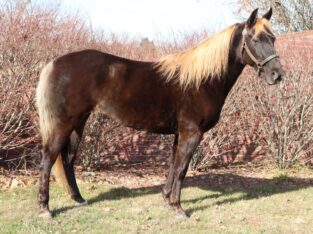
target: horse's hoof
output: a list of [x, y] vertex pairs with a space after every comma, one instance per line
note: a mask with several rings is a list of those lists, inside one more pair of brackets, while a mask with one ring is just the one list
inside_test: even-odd
[[85, 200], [84, 200], [80, 202], [76, 202], [75, 205], [77, 207], [84, 206], [88, 204], [89, 203]]
[[189, 218], [187, 214], [185, 213], [187, 212], [182, 211], [178, 211], [177, 213], [176, 211], [176, 216], [175, 214], [176, 218], [181, 219], [185, 219]]
[[46, 210], [45, 211], [41, 211], [39, 215], [40, 218], [48, 219], [52, 219], [52, 213], [50, 211]]

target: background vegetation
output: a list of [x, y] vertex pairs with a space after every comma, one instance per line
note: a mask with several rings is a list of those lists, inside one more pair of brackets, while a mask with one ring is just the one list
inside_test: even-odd
[[274, 7], [275, 13], [272, 20], [274, 27], [277, 31], [286, 33], [291, 31], [296, 32], [308, 30], [313, 30], [313, 0], [252, 0], [234, 0], [238, 6], [238, 15], [244, 15], [251, 12], [253, 9], [258, 8], [265, 9], [270, 7], [270, 6]]
[[[145, 38], [140, 40], [97, 32], [77, 14], [62, 12], [57, 5], [49, 5], [23, 0], [9, 0], [1, 3], [0, 10], [0, 166], [11, 168], [34, 166], [39, 159], [39, 142], [37, 116], [34, 105], [34, 96], [36, 84], [41, 70], [47, 62], [56, 57], [72, 51], [91, 48], [137, 60], [156, 60], [163, 55], [191, 47], [210, 35], [209, 29], [190, 34], [179, 35], [170, 42], [161, 40], [152, 42]], [[299, 39], [301, 34], [287, 34], [292, 36], [278, 38], [277, 47], [286, 71], [285, 81], [277, 86], [269, 87], [255, 75], [255, 72], [248, 68], [241, 77], [231, 93], [223, 110], [221, 120], [216, 127], [207, 133], [192, 162], [192, 168], [201, 168], [213, 163], [227, 163], [242, 159], [251, 160], [257, 157], [271, 157], [279, 167], [287, 167], [296, 162], [307, 164], [312, 161], [313, 131], [312, 52], [313, 48], [312, 41], [304, 45], [305, 39]], [[88, 170], [98, 169], [106, 161], [133, 160], [164, 160], [171, 152], [172, 137], [149, 134], [124, 128], [98, 114], [93, 114], [89, 120], [80, 152], [80, 163]], [[308, 22], [312, 22], [312, 1], [306, 0], [307, 8], [301, 8], [306, 22], [299, 22], [300, 18], [294, 17], [286, 11], [280, 13], [286, 18], [273, 18], [278, 25], [278, 32], [299, 31], [312, 28]], [[294, 0], [282, 8], [285, 3], [281, 1], [281, 8], [274, 4], [274, 12], [280, 9], [300, 9]], [[242, 10], [248, 10], [255, 5], [255, 1], [238, 1], [237, 4], [242, 4]]]

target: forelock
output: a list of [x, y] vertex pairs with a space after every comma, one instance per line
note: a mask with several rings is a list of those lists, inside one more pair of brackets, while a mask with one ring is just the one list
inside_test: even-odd
[[270, 23], [267, 19], [263, 18], [260, 18], [259, 20], [258, 18], [254, 26], [255, 34], [256, 35], [260, 35], [258, 34], [264, 33], [270, 36], [274, 37], [274, 35], [271, 24]]

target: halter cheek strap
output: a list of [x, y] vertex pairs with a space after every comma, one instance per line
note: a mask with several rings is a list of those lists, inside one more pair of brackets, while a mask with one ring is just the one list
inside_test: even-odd
[[270, 56], [261, 61], [256, 58], [251, 51], [247, 45], [247, 44], [244, 40], [242, 47], [242, 55], [245, 49], [248, 55], [255, 64], [256, 64], [257, 68], [258, 75], [260, 75], [260, 74], [263, 69], [264, 65], [273, 59], [279, 57], [277, 54], [270, 55]]

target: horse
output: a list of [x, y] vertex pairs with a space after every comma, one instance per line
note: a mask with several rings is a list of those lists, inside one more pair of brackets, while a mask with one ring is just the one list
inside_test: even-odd
[[54, 173], [65, 185], [72, 199], [79, 205], [84, 205], [88, 202], [82, 197], [76, 182], [74, 171], [74, 163], [85, 124], [91, 112], [96, 109], [101, 111], [107, 117], [128, 127], [153, 133], [174, 135], [173, 152], [169, 159], [169, 171], [162, 192], [165, 201], [174, 211], [177, 217], [188, 217], [181, 205], [181, 189], [192, 155], [199, 144], [204, 133], [217, 124], [226, 98], [241, 73], [246, 65], [252, 66], [257, 72], [259, 77], [271, 85], [275, 84], [282, 80], [283, 70], [274, 46], [275, 38], [269, 21], [272, 15], [271, 7], [262, 17], [258, 18], [258, 9], [254, 10], [246, 21], [232, 25], [220, 32], [216, 33], [190, 49], [165, 56], [154, 62], [135, 61], [94, 50], [86, 50], [70, 53], [57, 58], [47, 64], [41, 73], [36, 93], [36, 105], [38, 110], [40, 130], [42, 141], [38, 199], [40, 211], [38, 216], [51, 218], [52, 214], [49, 208], [49, 180], [52, 168]]

